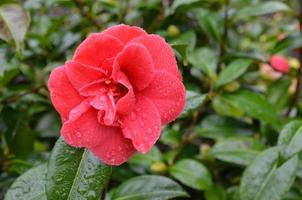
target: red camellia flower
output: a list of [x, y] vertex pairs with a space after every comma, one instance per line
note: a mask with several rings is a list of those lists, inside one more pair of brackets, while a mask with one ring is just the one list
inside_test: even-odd
[[104, 162], [111, 165], [119, 165], [125, 162], [136, 152], [147, 153], [159, 138], [162, 125], [173, 121], [182, 112], [185, 102], [185, 90], [173, 51], [161, 36], [149, 34], [137, 27], [124, 25], [117, 25], [109, 28], [101, 33], [92, 34], [78, 46], [72, 59], [52, 71], [48, 83], [52, 103], [61, 116], [63, 125], [60, 133], [68, 144], [75, 147], [84, 147], [89, 149]]
[[274, 69], [283, 73], [288, 73], [289, 71], [289, 65], [287, 59], [282, 56], [279, 55], [275, 55], [270, 58], [270, 63], [271, 65]]

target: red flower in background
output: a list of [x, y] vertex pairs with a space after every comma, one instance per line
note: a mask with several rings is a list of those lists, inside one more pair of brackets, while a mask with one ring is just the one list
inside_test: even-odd
[[270, 63], [273, 68], [278, 71], [284, 73], [288, 73], [289, 71], [289, 65], [287, 59], [282, 56], [278, 55], [275, 55], [270, 58]]
[[137, 27], [124, 25], [117, 25], [109, 28], [101, 33], [92, 34], [77, 48], [72, 59], [63, 65], [56, 68], [51, 73], [48, 84], [53, 105], [60, 114], [63, 124], [61, 134], [68, 145], [76, 147], [85, 147], [89, 149], [104, 162], [111, 165], [119, 165], [128, 160], [136, 151], [146, 154], [159, 138], [162, 125], [173, 121], [182, 112], [185, 101], [185, 90], [172, 49], [160, 36], [148, 34], [143, 30]]

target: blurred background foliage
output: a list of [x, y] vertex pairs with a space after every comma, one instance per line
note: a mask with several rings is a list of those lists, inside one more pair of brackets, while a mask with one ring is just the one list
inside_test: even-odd
[[[28, 182], [27, 187], [13, 185], [5, 199], [35, 199], [27, 193], [43, 190], [45, 167], [55, 142], [59, 137], [61, 123], [58, 115], [52, 107], [46, 85], [49, 73], [55, 67], [61, 65], [71, 57], [77, 45], [93, 32], [99, 32], [112, 25], [123, 23], [142, 27], [150, 33], [155, 33], [164, 37], [174, 49], [187, 91], [187, 105], [180, 118], [163, 129], [161, 139], [150, 152], [144, 155], [137, 154], [126, 164], [113, 168], [112, 176], [107, 191], [107, 199], [128, 199], [134, 194], [139, 195], [131, 199], [168, 199], [176, 197], [183, 199], [232, 200], [302, 200], [302, 194], [302, 120], [301, 70], [302, 50], [301, 24], [302, 14], [299, 0], [162, 0], [31, 0], [1, 0], [0, 7], [0, 199], [4, 198], [8, 189], [15, 180]], [[289, 73], [277, 72], [269, 62], [272, 55], [282, 55], [288, 64]], [[98, 199], [94, 194], [85, 199]], [[39, 174], [43, 175], [37, 180], [31, 180]]]

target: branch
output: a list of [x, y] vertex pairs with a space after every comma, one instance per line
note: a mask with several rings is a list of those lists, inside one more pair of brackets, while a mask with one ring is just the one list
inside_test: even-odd
[[94, 17], [88, 12], [83, 8], [85, 7], [82, 1], [80, 0], [73, 0], [73, 1], [79, 10], [82, 16], [85, 18], [93, 25], [98, 29], [101, 29], [102, 28], [98, 23]]

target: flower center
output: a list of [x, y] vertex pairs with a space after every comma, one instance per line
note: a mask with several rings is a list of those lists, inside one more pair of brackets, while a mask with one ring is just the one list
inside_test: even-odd
[[98, 119], [99, 123], [106, 125], [114, 126], [118, 126], [118, 118], [116, 114], [116, 105], [119, 100], [128, 92], [128, 89], [124, 86], [122, 84], [118, 83], [111, 79], [104, 79], [92, 83], [80, 89], [80, 94], [89, 98], [90, 105], [97, 110], [98, 110]]

